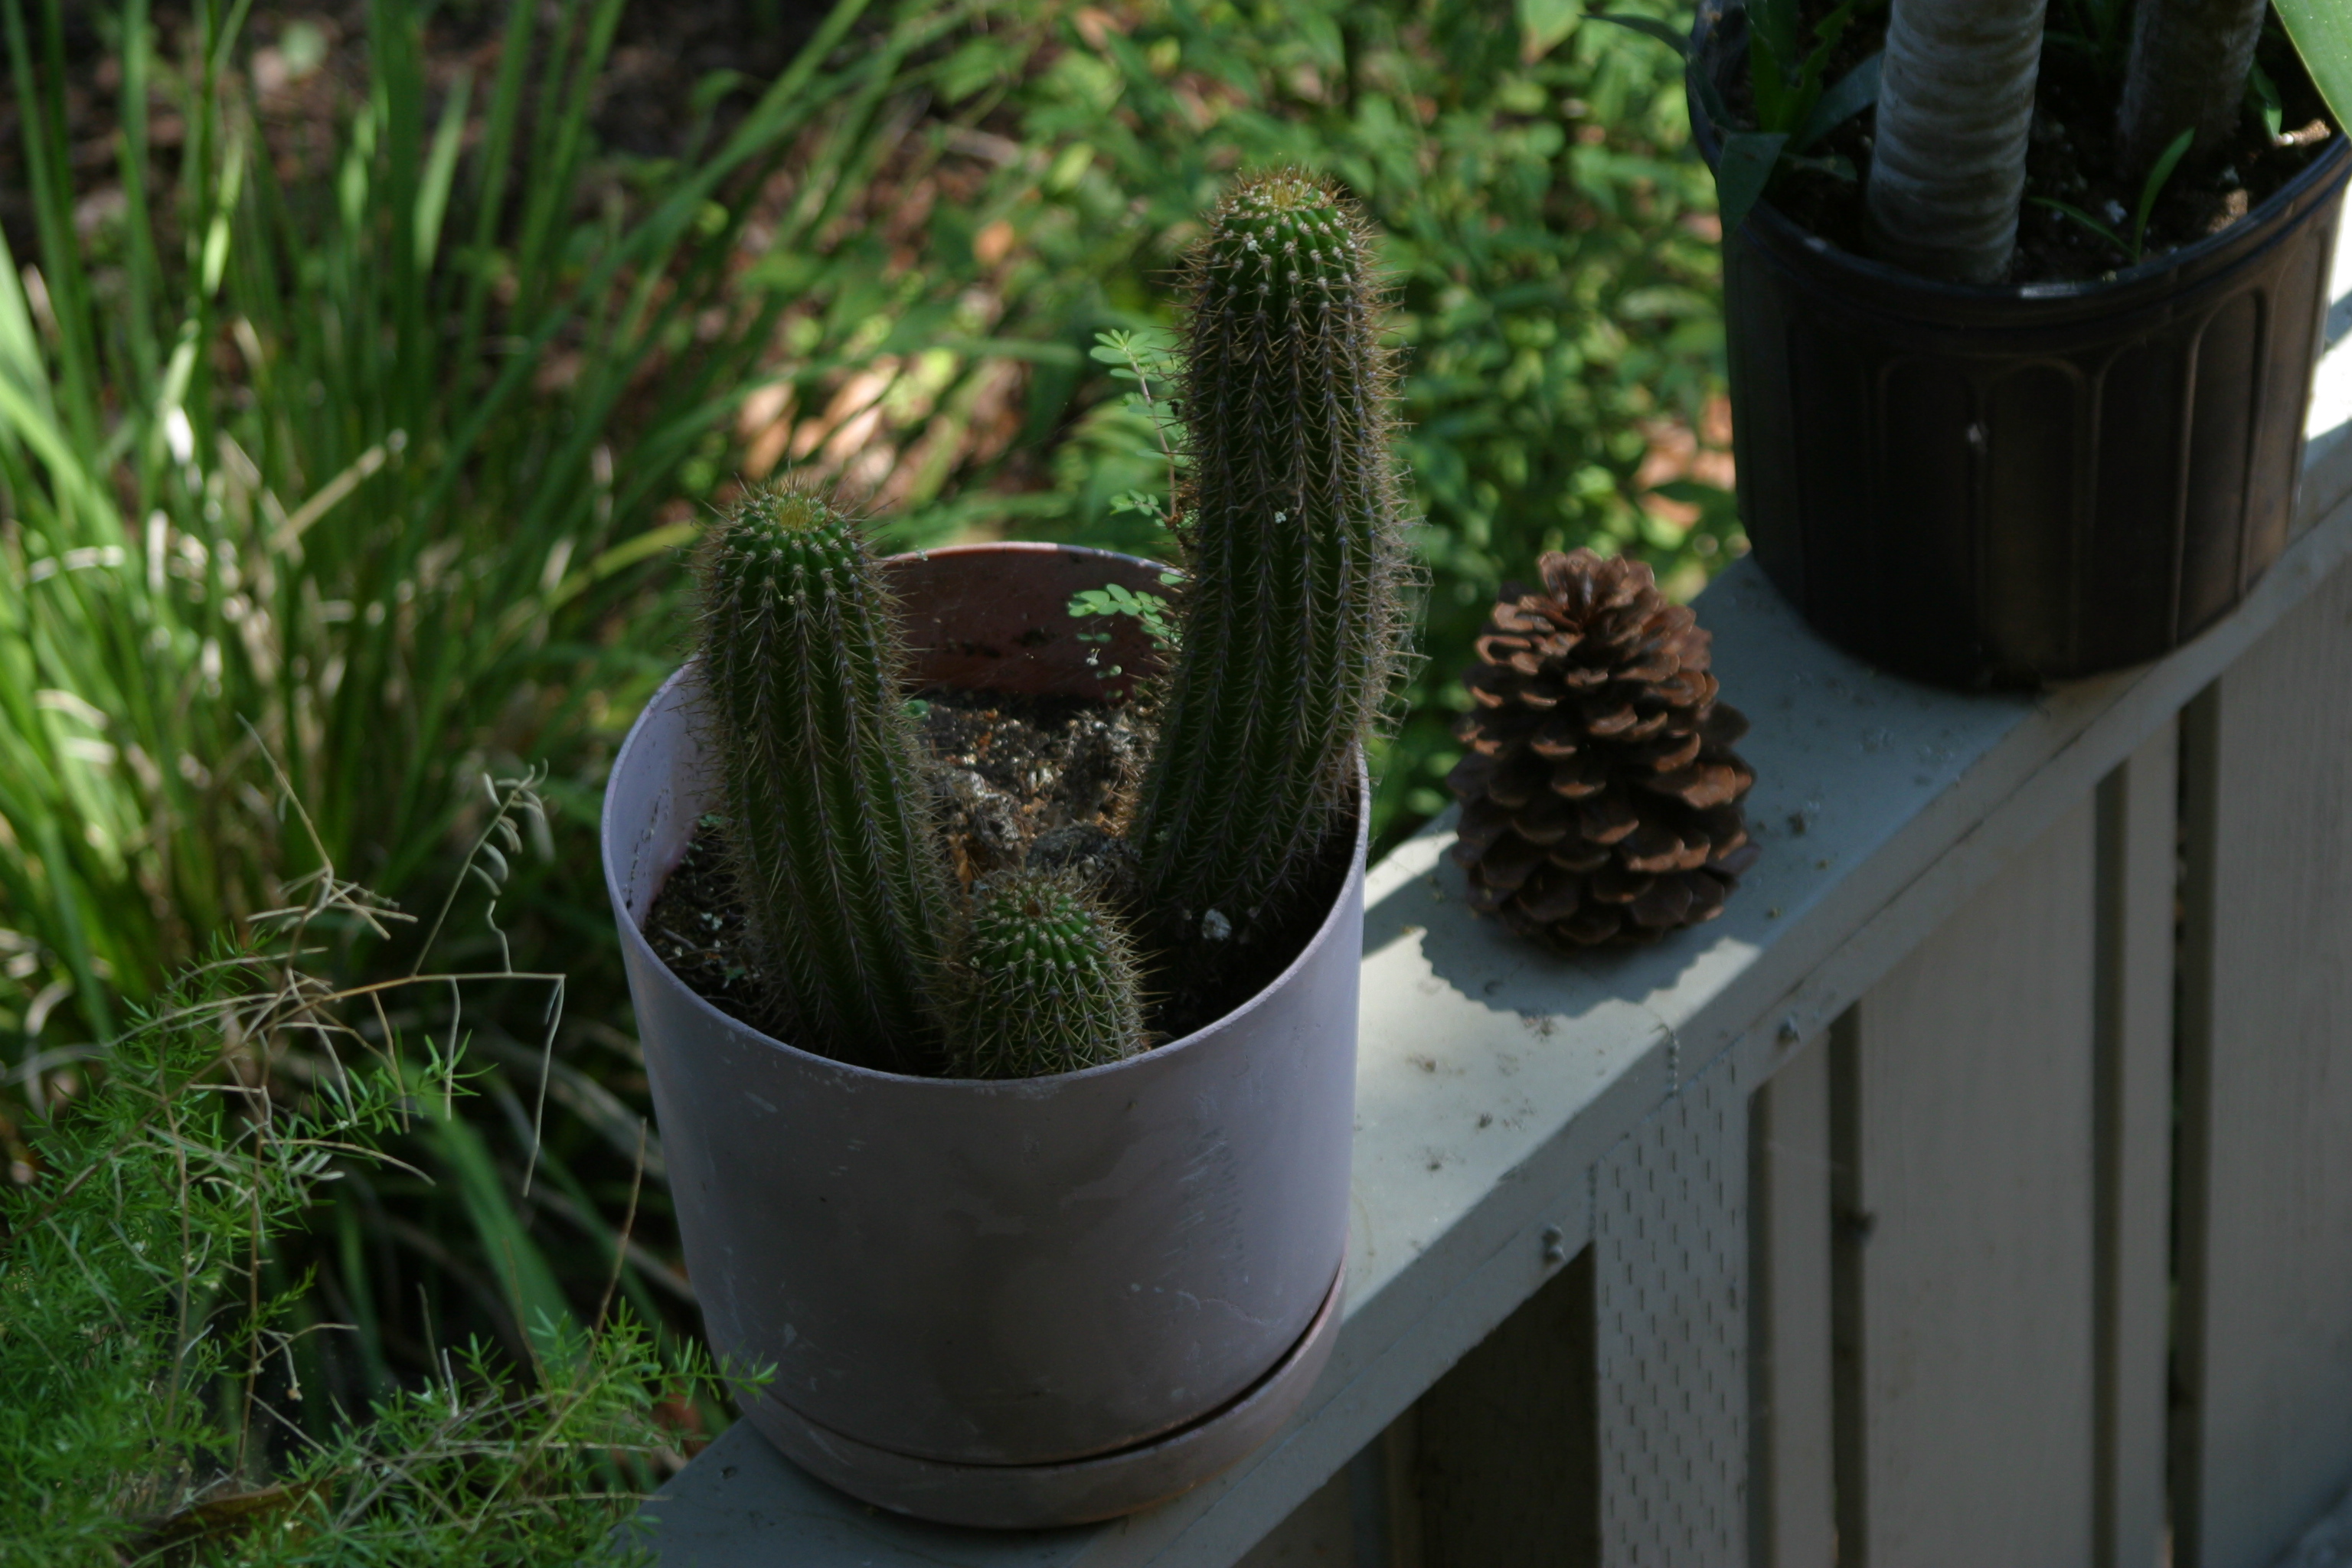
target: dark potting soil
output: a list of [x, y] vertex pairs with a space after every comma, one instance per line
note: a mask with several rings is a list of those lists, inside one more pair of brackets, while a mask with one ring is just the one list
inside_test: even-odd
[[1157, 728], [1136, 704], [1102, 705], [1076, 698], [932, 689], [922, 692], [921, 735], [937, 770], [940, 825], [960, 880], [967, 888], [987, 875], [1035, 862], [1045, 868], [1080, 867], [1098, 880], [1103, 897], [1119, 908], [1132, 904], [1136, 891], [1133, 854], [1117, 835], [1125, 805], [1137, 786]]
[[[2117, 163], [2120, 82], [2095, 55], [2059, 39], [2059, 17], [2053, 11], [2053, 39], [2041, 59], [2015, 257], [2003, 281], [2012, 284], [2095, 279], [2133, 264], [2126, 253], [2080, 223], [2035, 199], [2053, 200], [2089, 215], [2127, 237], [2141, 193], [2141, 180], [2126, 176]], [[2140, 260], [2144, 263], [2229, 227], [2325, 153], [2336, 134], [2316, 89], [2290, 44], [2273, 29], [2261, 41], [2256, 61], [2281, 94], [2282, 132], [2276, 142], [2252, 110], [2242, 113], [2225, 155], [2200, 168], [2184, 163], [2167, 183], [2151, 212]], [[1874, 111], [1865, 110], [1814, 146], [1813, 154], [1842, 157], [1857, 174], [1853, 181], [1809, 169], [1785, 173], [1772, 189], [1770, 203], [1801, 226], [1857, 254], [1866, 254], [1863, 187], [1874, 142]], [[1850, 27], [1823, 79], [1832, 83], [1884, 45], [1884, 9]], [[1727, 104], [1738, 118], [1753, 113], [1744, 54], [1720, 78]]]
[[[1148, 711], [1130, 704], [1100, 704], [1076, 698], [936, 689], [922, 692], [921, 734], [931, 759], [940, 831], [963, 887], [991, 873], [1024, 866], [1078, 868], [1093, 879], [1099, 896], [1128, 917], [1147, 962], [1150, 1026], [1155, 1039], [1177, 1038], [1230, 1012], [1282, 971], [1310, 938], [1345, 872], [1353, 838], [1336, 835], [1317, 884], [1297, 901], [1309, 913], [1241, 941], [1214, 943], [1155, 927], [1136, 895], [1136, 857], [1118, 833], [1156, 731]], [[762, 1001], [765, 975], [732, 897], [723, 859], [721, 819], [707, 816], [649, 910], [644, 929], [657, 955], [698, 994], [755, 1028], [774, 1029]]]

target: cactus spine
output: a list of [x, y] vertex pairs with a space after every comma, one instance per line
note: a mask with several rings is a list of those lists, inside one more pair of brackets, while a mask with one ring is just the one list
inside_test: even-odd
[[785, 488], [751, 496], [713, 532], [700, 563], [700, 655], [709, 733], [723, 780], [729, 860], [751, 933], [768, 959], [772, 1005], [803, 1047], [868, 1067], [908, 1072], [931, 1065], [945, 1044], [940, 1017], [947, 934], [953, 916], [950, 876], [926, 813], [930, 795], [898, 682], [904, 659], [891, 601], [856, 526], [817, 495]]
[[1186, 264], [1187, 317], [1181, 394], [1192, 458], [1180, 498], [1187, 569], [1181, 653], [1167, 682], [1160, 742], [1140, 790], [1135, 829], [1149, 897], [1191, 933], [1246, 927], [1280, 913], [1271, 901], [1311, 869], [1352, 791], [1354, 751], [1375, 721], [1399, 668], [1404, 564], [1396, 469], [1391, 456], [1393, 359], [1379, 342], [1383, 293], [1373, 272], [1369, 231], [1353, 205], [1325, 181], [1295, 171], [1248, 178], [1217, 209]]
[[951, 1062], [958, 1077], [1003, 1079], [1044, 1076], [1115, 1062], [1146, 1048], [1137, 964], [1127, 936], [1071, 873], [1021, 871], [977, 888], [965, 957], [961, 1030]]

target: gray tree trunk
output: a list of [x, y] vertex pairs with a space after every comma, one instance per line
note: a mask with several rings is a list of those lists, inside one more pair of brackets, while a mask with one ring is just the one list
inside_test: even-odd
[[2119, 125], [2123, 166], [2133, 178], [2144, 176], [2168, 145], [2184, 130], [2195, 129], [2189, 162], [2207, 162], [2218, 154], [2236, 122], [2268, 0], [2140, 0], [2135, 18]]
[[1888, 29], [1876, 114], [1876, 136], [1866, 191], [1873, 247], [1881, 258], [1916, 272], [1967, 282], [1998, 281], [2013, 249], [2042, 34], [2045, 0], [1895, 0]]

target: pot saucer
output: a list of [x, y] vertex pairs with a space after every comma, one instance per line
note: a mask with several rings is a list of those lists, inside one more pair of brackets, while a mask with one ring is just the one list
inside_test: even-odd
[[913, 1457], [864, 1444], [811, 1421], [762, 1390], [745, 1405], [746, 1417], [785, 1457], [818, 1479], [868, 1503], [939, 1522], [998, 1529], [1035, 1529], [1100, 1521], [1169, 1500], [1220, 1473], [1265, 1443], [1296, 1413], [1328, 1361], [1340, 1329], [1345, 1273], [1344, 1265], [1302, 1336], [1264, 1377], [1228, 1404], [1191, 1424], [1141, 1444], [1076, 1460], [1038, 1465], [996, 1465], [957, 1463]]

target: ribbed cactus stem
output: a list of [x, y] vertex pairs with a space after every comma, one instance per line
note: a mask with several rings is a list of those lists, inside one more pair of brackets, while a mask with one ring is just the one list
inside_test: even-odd
[[1159, 743], [1140, 791], [1135, 830], [1150, 898], [1192, 932], [1246, 930], [1281, 914], [1277, 898], [1315, 866], [1352, 792], [1355, 751], [1377, 718], [1397, 672], [1404, 565], [1396, 467], [1391, 455], [1393, 360], [1380, 341], [1383, 300], [1365, 222], [1332, 184], [1287, 171], [1244, 180], [1216, 212], [1189, 259], [1181, 407], [1192, 451], [1181, 498], [1186, 568], [1181, 651], [1167, 682]]
[[803, 1047], [884, 1070], [914, 1071], [935, 1066], [942, 1045], [946, 942], [952, 917], [950, 874], [926, 814], [930, 794], [920, 767], [918, 738], [898, 685], [904, 659], [891, 601], [856, 524], [814, 494], [780, 489], [752, 496], [715, 530], [702, 554], [699, 642], [706, 733], [721, 773], [730, 867], [751, 939], [765, 956], [778, 1022]]
[[966, 954], [962, 1026], [950, 1068], [960, 1077], [1004, 1079], [1046, 1076], [1106, 1064], [1139, 1053], [1146, 1045], [1137, 964], [1128, 936], [1072, 873], [1021, 871], [983, 884], [976, 890]]

